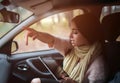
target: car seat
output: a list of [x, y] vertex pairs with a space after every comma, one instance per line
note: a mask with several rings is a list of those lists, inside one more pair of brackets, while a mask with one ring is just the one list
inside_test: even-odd
[[113, 13], [106, 16], [102, 19], [102, 25], [104, 29], [105, 40], [107, 40], [107, 42], [105, 42], [105, 55], [107, 59], [107, 61], [106, 61], [108, 65], [108, 72], [109, 70], [108, 75], [108, 80], [112, 80], [114, 76], [116, 73], [116, 72], [120, 71], [120, 41], [116, 41], [117, 38], [120, 34], [120, 12], [116, 13]]

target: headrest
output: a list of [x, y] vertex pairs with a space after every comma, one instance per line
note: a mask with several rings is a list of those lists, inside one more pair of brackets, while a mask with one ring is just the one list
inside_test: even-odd
[[102, 19], [102, 24], [104, 28], [105, 34], [105, 39], [109, 41], [115, 41], [116, 39], [120, 34], [120, 12], [116, 12], [118, 13], [113, 13], [106, 16]]

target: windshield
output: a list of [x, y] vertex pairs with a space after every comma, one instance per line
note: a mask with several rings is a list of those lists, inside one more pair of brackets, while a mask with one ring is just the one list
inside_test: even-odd
[[19, 13], [20, 17], [19, 23], [10, 23], [0, 22], [0, 38], [1, 38], [11, 30], [20, 23], [24, 20], [31, 16], [33, 13], [21, 7], [16, 7], [18, 8], [14, 8], [12, 11]]

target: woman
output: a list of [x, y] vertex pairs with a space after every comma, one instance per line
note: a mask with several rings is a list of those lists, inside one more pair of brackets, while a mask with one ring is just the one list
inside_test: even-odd
[[[98, 18], [89, 13], [81, 15], [79, 15], [72, 19], [70, 27], [71, 29], [71, 33], [69, 39], [70, 40], [66, 40], [58, 38], [46, 33], [42, 32], [38, 32], [32, 29], [28, 28], [25, 29], [28, 31], [27, 36], [27, 40], [28, 38], [28, 37], [32, 37], [33, 39], [37, 39], [49, 45], [49, 47], [52, 47], [58, 50], [64, 57], [63, 65], [63, 69], [66, 71], [69, 76], [70, 77], [61, 77], [64, 79], [60, 82], [67, 83], [104, 83], [105, 79], [105, 68], [104, 61], [102, 55], [102, 43], [103, 41], [102, 36], [102, 32]], [[59, 83], [54, 80], [35, 78], [30, 82], [33, 83]]]

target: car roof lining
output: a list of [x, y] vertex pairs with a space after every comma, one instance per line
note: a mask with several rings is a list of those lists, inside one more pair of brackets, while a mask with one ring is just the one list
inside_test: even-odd
[[120, 0], [11, 0], [11, 3], [16, 5], [21, 6], [33, 12], [38, 15], [40, 13], [38, 12], [43, 13], [50, 10], [62, 8], [71, 7], [84, 6], [99, 5], [103, 6], [106, 5], [120, 4]]

